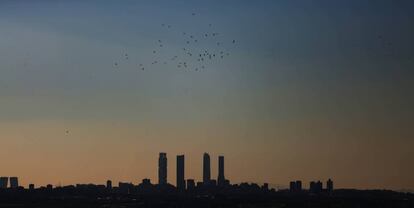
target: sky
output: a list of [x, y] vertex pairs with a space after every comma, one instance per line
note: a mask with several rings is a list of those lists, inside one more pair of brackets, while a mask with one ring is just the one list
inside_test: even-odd
[[[168, 159], [168, 181], [175, 185], [176, 155], [185, 154], [186, 178], [202, 179], [202, 154], [209, 151], [212, 161], [212, 178], [217, 177], [217, 156], [225, 155], [225, 176], [232, 182], [267, 182], [275, 186], [286, 186], [292, 180], [302, 180], [307, 188], [309, 181], [333, 179], [337, 188], [381, 189], [414, 189], [414, 92], [414, 26], [414, 3], [408, 0], [396, 1], [331, 1], [327, 0], [301, 1], [246, 0], [208, 1], [195, 0], [111, 1], [106, 0], [66, 1], [57, 0], [23, 1], [4, 0], [0, 2], [0, 108], [1, 176], [18, 176], [23, 187], [32, 182], [38, 186], [47, 184], [62, 185], [81, 183], [104, 183], [108, 180], [138, 183], [145, 177], [157, 182], [158, 152], [166, 152]], [[193, 50], [227, 51], [225, 58], [205, 64], [204, 70], [194, 59], [186, 59], [189, 69], [179, 68], [170, 58], [178, 54], [183, 57], [182, 47]], [[189, 34], [199, 37], [200, 43], [185, 44]], [[219, 33], [216, 39], [202, 39], [203, 34]], [[216, 46], [218, 40], [222, 45]]]

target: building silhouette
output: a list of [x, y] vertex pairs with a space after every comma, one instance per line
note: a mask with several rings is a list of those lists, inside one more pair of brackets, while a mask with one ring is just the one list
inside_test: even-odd
[[210, 160], [210, 157], [208, 153], [204, 153], [203, 158], [203, 183], [206, 185], [210, 184], [211, 178]]
[[35, 185], [33, 184], [29, 184], [29, 190], [32, 191], [35, 189]]
[[327, 183], [326, 181], [327, 186], [326, 184], [327, 189], [327, 193], [328, 191], [329, 193], [333, 192], [334, 187], [333, 182], [331, 179], [328, 179]]
[[46, 187], [46, 188], [48, 191], [52, 191], [53, 189], [53, 185], [52, 184], [48, 184]]
[[185, 185], [185, 159], [184, 155], [178, 155], [177, 158], [177, 168], [176, 181], [177, 189], [181, 190], [185, 190], [186, 186]]
[[321, 181], [317, 181], [316, 183], [317, 193], [322, 192], [323, 188], [323, 183]]
[[268, 183], [264, 183], [262, 187], [261, 187], [263, 191], [268, 191], [269, 189], [269, 184]]
[[158, 182], [160, 185], [164, 185], [167, 184], [167, 157], [166, 153], [159, 153], [158, 173]]
[[9, 178], [7, 177], [0, 177], [0, 189], [4, 189], [8, 188], [8, 182]]
[[313, 181], [311, 181], [309, 185], [309, 191], [311, 192], [315, 192], [316, 186], [315, 184], [317, 184]]
[[142, 180], [142, 184], [145, 185], [151, 185], [151, 180], [147, 178], [146, 178]]
[[225, 184], [226, 178], [225, 180], [224, 169], [224, 156], [219, 156], [218, 159], [218, 177], [217, 182], [219, 186], [224, 186]]
[[196, 185], [197, 188], [201, 187], [205, 184], [202, 182], [197, 182]]
[[295, 188], [297, 192], [301, 192], [302, 190], [302, 181], [298, 180], [295, 182]]
[[111, 188], [112, 190], [112, 181], [111, 180], [107, 180], [106, 184], [106, 188], [110, 190]]
[[295, 192], [295, 188], [296, 186], [295, 181], [291, 181], [289, 184], [289, 189], [291, 192]]
[[187, 190], [189, 191], [193, 191], [195, 188], [195, 180], [193, 179], [188, 179], [187, 182]]
[[[296, 181], [291, 181], [290, 184], [290, 191], [293, 192], [301, 192], [302, 190], [302, 181], [298, 180]], [[311, 186], [313, 186], [312, 184]]]
[[131, 183], [129, 183], [119, 182], [118, 187], [119, 192], [123, 194], [127, 194], [131, 193], [131, 192], [134, 187], [135, 186]]
[[19, 177], [10, 177], [10, 187], [13, 189], [17, 189], [19, 187], [18, 178]]
[[311, 181], [310, 184], [309, 191], [312, 193], [318, 193], [322, 192], [323, 186], [322, 182], [320, 181], [314, 182], [316, 181]]

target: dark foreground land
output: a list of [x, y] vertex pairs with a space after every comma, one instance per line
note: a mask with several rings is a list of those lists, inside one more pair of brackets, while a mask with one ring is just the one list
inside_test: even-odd
[[242, 208], [247, 207], [251, 208], [290, 207], [308, 207], [312, 208], [327, 207], [333, 208], [352, 207], [369, 207], [414, 208], [414, 194], [409, 194], [390, 191], [380, 191], [336, 190], [331, 194], [326, 193], [312, 194], [307, 192], [293, 193], [286, 191], [247, 193], [191, 193], [165, 192], [143, 193], [114, 193], [90, 191], [86, 190], [81, 191], [77, 190], [67, 191], [36, 191], [22, 190], [16, 191], [4, 190], [0, 192], [0, 207], [12, 207], [16, 208], [23, 207], [51, 208], [62, 207], [90, 207], [103, 208], [156, 207], [227, 207]]

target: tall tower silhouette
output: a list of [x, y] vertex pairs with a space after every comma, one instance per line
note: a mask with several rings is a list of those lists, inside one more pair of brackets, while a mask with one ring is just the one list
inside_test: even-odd
[[218, 178], [217, 182], [219, 186], [224, 186], [225, 184], [224, 167], [224, 156], [219, 156], [218, 159]]
[[9, 178], [7, 177], [0, 177], [0, 187], [1, 189], [5, 189], [8, 188], [8, 182]]
[[205, 185], [209, 184], [211, 179], [210, 162], [210, 157], [208, 153], [204, 153], [203, 160], [203, 182]]
[[19, 177], [10, 177], [10, 187], [13, 189], [15, 189], [19, 187], [18, 178]]
[[329, 178], [327, 182], [326, 181], [327, 185], [327, 191], [330, 193], [332, 193], [334, 188], [333, 181]]
[[158, 171], [158, 177], [159, 183], [160, 185], [164, 185], [167, 184], [167, 157], [166, 153], [159, 153]]
[[178, 155], [177, 158], [177, 169], [176, 180], [177, 189], [181, 190], [185, 190], [185, 159], [184, 155]]

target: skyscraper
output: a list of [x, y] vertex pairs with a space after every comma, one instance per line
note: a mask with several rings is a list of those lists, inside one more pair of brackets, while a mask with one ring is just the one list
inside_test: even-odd
[[218, 168], [219, 172], [218, 173], [218, 178], [217, 182], [219, 186], [224, 186], [225, 184], [224, 167], [224, 156], [219, 156], [218, 159], [218, 165], [219, 163]]
[[204, 153], [203, 160], [203, 182], [206, 186], [207, 185], [209, 184], [211, 179], [210, 162], [210, 157], [208, 153]]
[[333, 181], [330, 179], [328, 179], [327, 183], [326, 181], [327, 185], [327, 192], [331, 193], [331, 191], [332, 193], [334, 188]]
[[168, 184], [167, 183], [167, 157], [166, 153], [159, 153], [158, 173], [159, 184], [162, 185]]
[[0, 177], [0, 188], [2, 189], [6, 189], [8, 186], [8, 179], [9, 181], [8, 177]]
[[[296, 190], [296, 182], [295, 181], [291, 181], [289, 185], [289, 189], [291, 192], [295, 192]], [[313, 186], [311, 181], [311, 183], [311, 189]]]
[[19, 184], [18, 182], [18, 178], [16, 177], [10, 177], [10, 186], [13, 190], [14, 189], [18, 188]]
[[296, 191], [301, 192], [302, 190], [302, 181], [298, 180], [295, 182], [296, 187]]
[[185, 159], [184, 155], [178, 155], [177, 158], [177, 169], [176, 180], [177, 189], [181, 190], [185, 190], [185, 165]]

